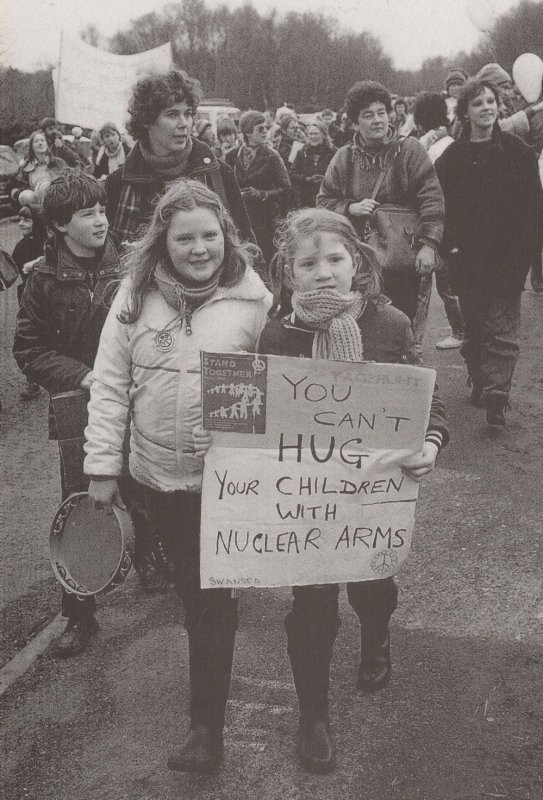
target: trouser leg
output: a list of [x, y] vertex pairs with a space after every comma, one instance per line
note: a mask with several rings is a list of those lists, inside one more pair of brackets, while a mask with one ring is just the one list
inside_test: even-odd
[[471, 287], [464, 287], [459, 292], [458, 298], [463, 322], [463, 339], [460, 353], [465, 361], [470, 381], [474, 388], [480, 392], [482, 388], [481, 363], [481, 312], [482, 304], [477, 292]]
[[520, 293], [513, 293], [507, 297], [490, 298], [482, 310], [481, 317], [481, 371], [482, 385], [484, 396], [499, 395], [506, 399], [509, 395], [514, 371], [519, 355], [520, 315], [521, 297]]
[[443, 302], [446, 315], [453, 335], [457, 338], [461, 339], [463, 335], [463, 321], [458, 298], [453, 292], [450, 285], [448, 270], [445, 264], [436, 272], [436, 288], [439, 295]]
[[416, 315], [421, 276], [414, 272], [385, 270], [383, 273], [383, 291], [390, 299], [394, 306], [405, 313], [413, 324]]
[[189, 642], [190, 692], [190, 708], [191, 724], [202, 722], [222, 732], [226, 704], [229, 690], [237, 622], [237, 600], [232, 598], [230, 590], [209, 589], [201, 590], [200, 585], [200, 548], [199, 543], [201, 504], [201, 495], [184, 492], [161, 493], [144, 486], [145, 505], [152, 525], [160, 533], [173, 564], [177, 591], [182, 599]]
[[391, 671], [389, 621], [397, 606], [398, 590], [393, 578], [348, 584], [347, 589], [349, 603], [357, 615], [360, 623], [361, 653], [357, 688], [370, 692], [376, 691], [389, 683]]
[[337, 585], [294, 587], [292, 609], [285, 619], [289, 656], [295, 685], [298, 697], [301, 719], [329, 720], [328, 698], [329, 682], [329, 672], [334, 643], [341, 624], [338, 615], [338, 597], [339, 589]]
[[432, 288], [432, 274], [421, 277], [415, 318], [412, 325], [414, 340], [418, 350], [421, 350], [424, 336], [426, 331]]

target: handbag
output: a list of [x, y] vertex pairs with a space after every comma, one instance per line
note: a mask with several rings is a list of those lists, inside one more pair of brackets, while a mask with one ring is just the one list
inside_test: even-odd
[[[365, 240], [375, 251], [377, 259], [383, 271], [414, 271], [416, 258], [419, 246], [416, 240], [416, 234], [419, 224], [419, 216], [417, 212], [407, 207], [393, 204], [384, 204], [377, 207], [369, 218], [366, 233]], [[397, 151], [384, 167], [378, 177], [370, 199], [375, 199], [384, 180], [396, 157]]]
[[3, 291], [11, 287], [15, 282], [19, 276], [19, 272], [15, 263], [10, 255], [3, 250], [0, 249], [0, 291]]

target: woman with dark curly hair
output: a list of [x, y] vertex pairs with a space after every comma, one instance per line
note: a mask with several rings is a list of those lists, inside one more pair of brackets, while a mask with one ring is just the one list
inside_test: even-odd
[[114, 233], [120, 242], [132, 242], [145, 231], [153, 212], [155, 202], [173, 182], [183, 178], [196, 178], [217, 193], [231, 214], [242, 239], [253, 240], [251, 227], [237, 181], [231, 169], [223, 162], [217, 159], [207, 144], [191, 137], [194, 115], [200, 99], [200, 83], [179, 71], [173, 70], [165, 74], [155, 74], [144, 77], [136, 83], [129, 106], [130, 117], [127, 128], [136, 141], [123, 166], [106, 178], [107, 203], [106, 212]]
[[[346, 112], [356, 128], [352, 143], [344, 146], [334, 156], [327, 170], [316, 204], [347, 216], [362, 237], [365, 233], [367, 223], [371, 224], [372, 214], [379, 205], [387, 204], [409, 208], [417, 212], [419, 220], [414, 239], [417, 249], [415, 270], [389, 269], [383, 272], [384, 290], [394, 305], [405, 313], [413, 321], [416, 311], [421, 275], [430, 273], [436, 266], [436, 251], [441, 239], [444, 214], [443, 195], [432, 164], [423, 146], [414, 137], [402, 138], [390, 124], [391, 98], [387, 88], [373, 81], [361, 81], [352, 86], [346, 97]], [[385, 176], [375, 197], [371, 196], [382, 172]]]

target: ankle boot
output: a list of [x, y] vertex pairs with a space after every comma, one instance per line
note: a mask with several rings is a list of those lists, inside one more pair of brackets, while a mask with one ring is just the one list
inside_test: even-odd
[[484, 396], [484, 401], [486, 408], [486, 421], [489, 426], [500, 429], [504, 429], [506, 426], [505, 412], [509, 407], [507, 395], [494, 393], [495, 394], [488, 394]]
[[387, 630], [385, 638], [379, 642], [374, 641], [370, 644], [366, 641], [363, 647], [357, 682], [357, 688], [366, 693], [372, 693], [384, 688], [389, 684], [391, 676], [390, 641], [390, 632]]
[[318, 774], [327, 774], [335, 769], [337, 762], [335, 747], [331, 734], [328, 720], [300, 719], [298, 734], [298, 743], [297, 752], [301, 763], [307, 771]]
[[189, 729], [187, 737], [179, 750], [168, 759], [167, 766], [173, 770], [199, 774], [211, 774], [217, 772], [222, 764], [223, 754], [223, 745], [222, 728], [219, 730], [209, 727], [202, 723], [197, 723]]
[[300, 713], [297, 753], [302, 766], [311, 773], [326, 774], [335, 768], [337, 761], [335, 748], [330, 729], [328, 699], [330, 665], [334, 642], [340, 626], [337, 610], [337, 593], [315, 590], [295, 599], [293, 610], [285, 619], [288, 642], [288, 651], [295, 685], [298, 697]]

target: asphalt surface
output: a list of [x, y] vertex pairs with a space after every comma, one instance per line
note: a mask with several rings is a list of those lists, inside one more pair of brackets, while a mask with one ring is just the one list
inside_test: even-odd
[[[437, 352], [433, 343], [448, 330], [440, 299], [434, 296], [425, 349], [426, 362], [438, 369], [438, 381], [451, 419], [452, 442], [421, 490], [412, 552], [399, 577], [400, 603], [392, 624], [393, 680], [388, 688], [370, 698], [354, 690], [358, 653], [358, 625], [342, 594], [342, 625], [332, 665], [331, 713], [339, 767], [331, 776], [310, 776], [297, 764], [294, 749], [298, 709], [287, 657], [282, 620], [289, 607], [289, 589], [241, 592], [241, 611], [225, 737], [225, 769], [216, 777], [197, 777], [168, 772], [164, 762], [187, 728], [187, 642], [178, 601], [172, 592], [146, 597], [135, 578], [99, 601], [100, 630], [85, 655], [58, 663], [47, 651], [0, 698], [0, 797], [4, 800], [227, 800], [340, 800], [478, 800], [482, 798], [543, 799], [543, 691], [541, 677], [543, 627], [541, 470], [543, 447], [543, 295], [523, 294], [522, 356], [518, 365], [506, 432], [495, 434], [484, 424], [484, 412], [470, 406], [459, 351]], [[0, 461], [2, 496], [0, 515], [2, 640], [0, 666], [4, 666], [58, 611], [58, 597], [47, 559], [48, 528], [60, 494], [56, 449], [46, 438], [46, 397], [22, 405], [17, 399], [23, 383], [10, 355], [16, 300], [14, 288], [0, 297], [1, 371]], [[0, 247], [13, 247], [13, 225], [0, 223]]]

